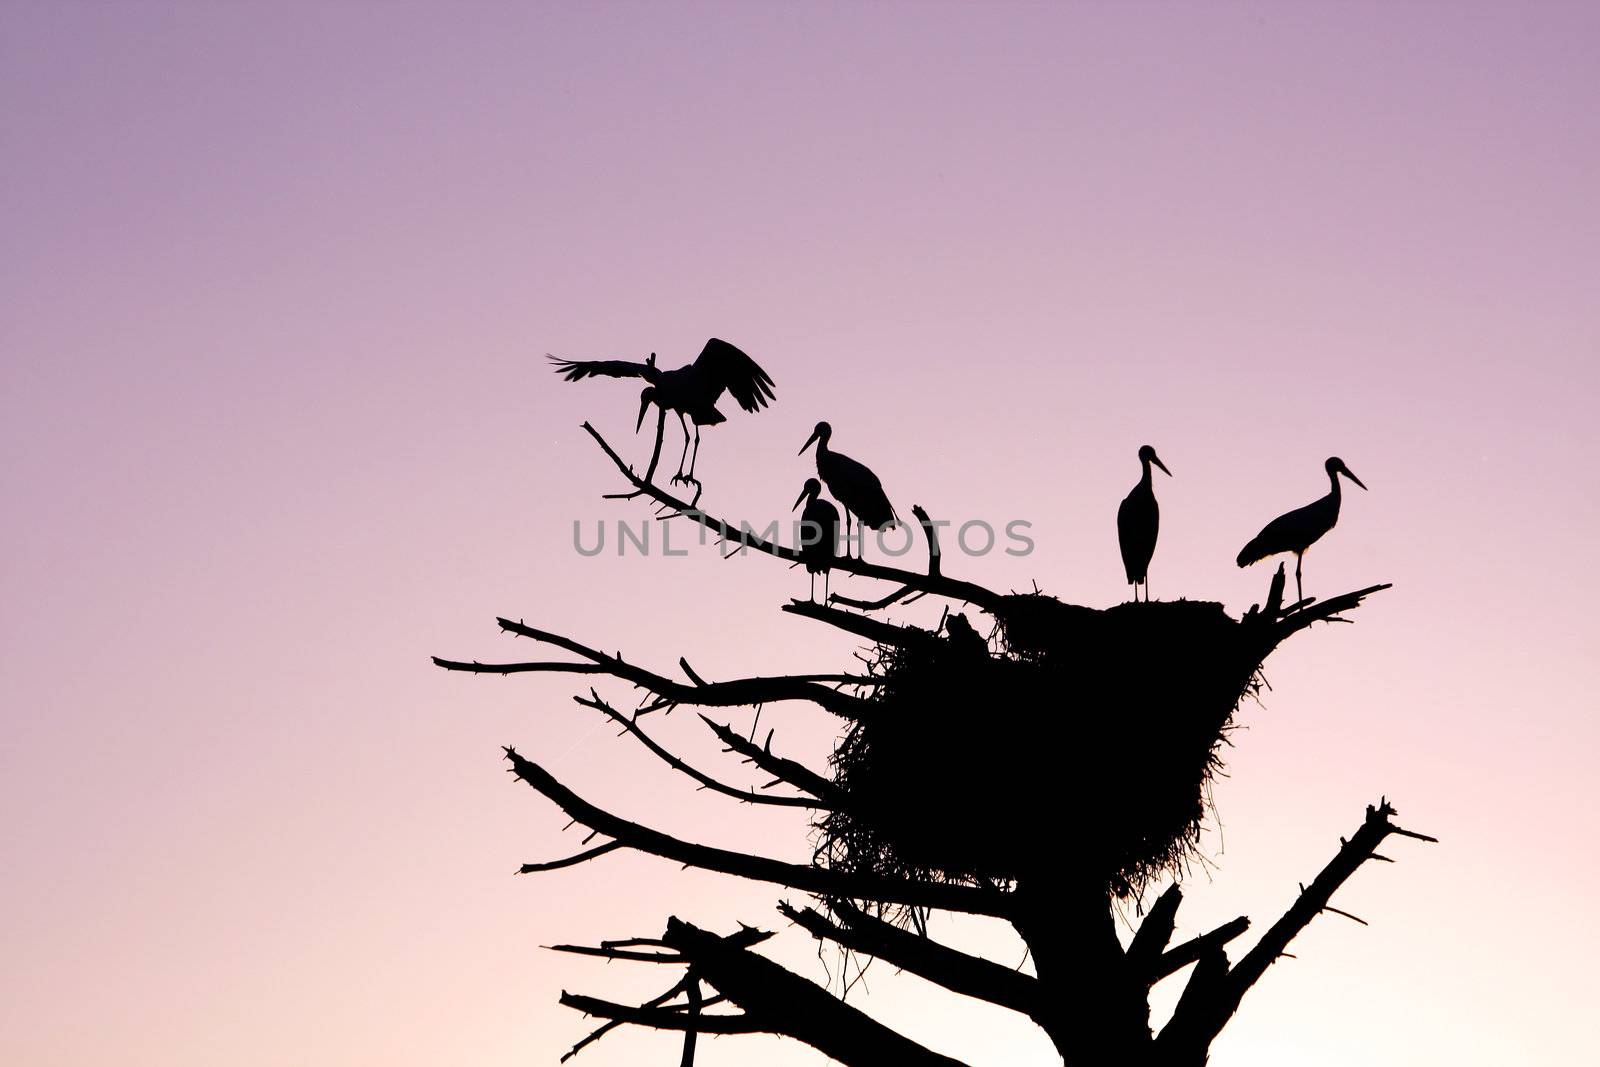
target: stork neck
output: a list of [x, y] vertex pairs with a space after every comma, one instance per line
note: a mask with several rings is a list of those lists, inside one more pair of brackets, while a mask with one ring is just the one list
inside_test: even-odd
[[1330, 472], [1331, 488], [1327, 500], [1331, 502], [1332, 513], [1336, 516], [1340, 508], [1342, 495], [1339, 477], [1337, 472]]
[[1147, 459], [1142, 459], [1142, 476], [1139, 484], [1141, 489], [1150, 489], [1152, 485], [1152, 463]]

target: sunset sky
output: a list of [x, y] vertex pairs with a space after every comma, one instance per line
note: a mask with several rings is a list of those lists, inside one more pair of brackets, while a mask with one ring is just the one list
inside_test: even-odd
[[[646, 518], [578, 424], [587, 418], [639, 463], [636, 382], [560, 382], [544, 356], [689, 361], [713, 334], [742, 346], [776, 378], [776, 405], [706, 432], [699, 462], [709, 510], [760, 523], [784, 516], [814, 466], [795, 452], [821, 418], [839, 449], [873, 466], [902, 514], [1031, 523], [1032, 555], [947, 558], [949, 574], [1102, 607], [1126, 598], [1113, 519], [1149, 442], [1167, 464], [1153, 592], [1246, 608], [1263, 597], [1271, 566], [1237, 569], [1232, 557], [1266, 520], [1325, 492], [1324, 458], [1340, 455], [1367, 485], [1305, 562], [1310, 596], [1393, 582], [1342, 625], [1299, 634], [1269, 660], [1264, 706], [1245, 705], [1179, 930], [1191, 934], [1245, 913], [1263, 930], [1384, 794], [1437, 845], [1395, 841], [1334, 900], [1372, 925], [1324, 915], [1254, 990], [1213, 1051], [1218, 1067], [1570, 1064], [1594, 1055], [1597, 857], [1595, 688], [1600, 368], [1600, 7], [1578, 3], [912, 4], [51, 3], [0, 2], [0, 490], [8, 502], [0, 622], [5, 737], [0, 758], [0, 1063], [34, 1065], [551, 1064], [593, 1025], [555, 1002], [561, 990], [642, 999], [671, 984], [660, 970], [553, 955], [539, 945], [658, 934], [671, 914], [726, 931], [741, 921], [781, 931], [770, 954], [820, 983], [815, 944], [773, 910], [790, 893], [624, 853], [546, 876], [512, 877], [517, 865], [576, 852], [583, 832], [505, 772], [499, 746], [511, 743], [594, 801], [682, 836], [801, 861], [811, 853], [801, 820], [711, 800], [569, 700], [590, 678], [473, 678], [435, 670], [429, 655], [502, 662], [540, 656], [493, 623], [506, 614], [670, 671], [682, 655], [704, 676], [850, 669], [855, 641], [778, 611], [807, 578], [769, 558], [579, 556], [572, 526]], [[938, 1051], [984, 1066], [1059, 1063], [1032, 1025], [877, 966], [851, 1000]], [[703, 1065], [811, 1065], [820, 1055], [776, 1038], [725, 1038], [703, 1044]], [[783, 752], [820, 762], [837, 728], [814, 708], [766, 709]], [[675, 1038], [621, 1031], [577, 1058], [590, 1067], [676, 1062]], [[660, 739], [728, 778], [750, 781], [686, 712], [657, 722]], [[1074, 826], [1107, 798], [1075, 794], [1071, 774], [1041, 837], [1070, 858]], [[933, 932], [1011, 963], [1023, 953], [1009, 931], [970, 921]], [[936, 622], [931, 600], [894, 617]]]

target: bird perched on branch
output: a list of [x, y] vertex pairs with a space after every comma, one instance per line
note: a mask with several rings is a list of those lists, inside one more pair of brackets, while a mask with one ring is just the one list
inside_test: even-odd
[[816, 465], [819, 476], [835, 499], [845, 508], [845, 533], [848, 551], [850, 519], [853, 514], [860, 526], [878, 529], [892, 527], [897, 520], [897, 516], [878, 478], [868, 467], [847, 456], [829, 449], [832, 430], [828, 422], [819, 422], [798, 454], [802, 454], [816, 441]]
[[[753, 413], [765, 407], [775, 397], [773, 380], [754, 360], [736, 346], [712, 337], [692, 364], [664, 372], [657, 367], [655, 352], [643, 363], [623, 361], [576, 361], [551, 358], [557, 371], [569, 382], [595, 376], [643, 378], [648, 384], [641, 393], [636, 432], [642, 427], [643, 420], [652, 402], [661, 409], [654, 454], [646, 480], [653, 474], [668, 410], [677, 413], [684, 433], [684, 451], [672, 481], [699, 484], [694, 475], [701, 427], [723, 423], [726, 417], [715, 407], [725, 391], [730, 393], [743, 410]], [[690, 453], [690, 436], [687, 421], [694, 420], [693, 457]], [[690, 468], [686, 474], [683, 469], [686, 459]]]
[[1157, 540], [1159, 524], [1159, 507], [1153, 492], [1151, 466], [1157, 467], [1170, 477], [1171, 473], [1157, 456], [1152, 446], [1144, 445], [1137, 451], [1142, 467], [1142, 478], [1120, 504], [1117, 515], [1119, 545], [1128, 583], [1134, 586], [1134, 600], [1138, 601], [1138, 587], [1145, 584], [1145, 600], [1149, 599], [1148, 570]]
[[811, 478], [806, 481], [794, 508], [806, 504], [801, 514], [797, 546], [801, 559], [811, 577], [810, 600], [815, 600], [814, 579], [819, 572], [824, 575], [824, 601], [828, 599], [828, 582], [833, 562], [836, 558], [840, 521], [839, 513], [833, 504], [820, 498], [822, 487], [817, 478]]
[[1335, 526], [1342, 502], [1339, 475], [1343, 475], [1366, 491], [1367, 486], [1337, 457], [1330, 457], [1324, 464], [1332, 489], [1327, 495], [1309, 505], [1289, 512], [1273, 520], [1239, 552], [1236, 561], [1241, 568], [1276, 554], [1292, 552], [1296, 557], [1297, 600], [1304, 600], [1301, 579], [1302, 557], [1309, 547]]

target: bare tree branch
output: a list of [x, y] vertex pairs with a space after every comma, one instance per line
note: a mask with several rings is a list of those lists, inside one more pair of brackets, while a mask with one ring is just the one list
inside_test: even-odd
[[1310, 600], [1303, 601], [1284, 612], [1276, 622], [1272, 629], [1276, 643], [1295, 633], [1319, 621], [1345, 621], [1336, 617], [1341, 613], [1357, 606], [1369, 595], [1392, 588], [1392, 583], [1383, 583], [1318, 602]]
[[1384, 798], [1377, 807], [1368, 806], [1365, 822], [1350, 839], [1342, 841], [1340, 850], [1309, 885], [1304, 887], [1293, 905], [1234, 966], [1228, 969], [1226, 956], [1220, 945], [1206, 947], [1172, 1018], [1160, 1035], [1157, 1046], [1179, 1063], [1203, 1063], [1205, 1050], [1235, 1013], [1242, 998], [1273, 962], [1285, 955], [1289, 943], [1320, 913], [1329, 909], [1331, 895], [1368, 860], [1383, 840], [1394, 834], [1434, 843], [1437, 839], [1399, 827], [1390, 820], [1396, 811]]
[[703, 706], [745, 706], [785, 700], [802, 700], [812, 702], [843, 717], [857, 718], [870, 711], [870, 704], [822, 684], [784, 676], [739, 679], [727, 682], [686, 685], [626, 662], [619, 656], [608, 655], [560, 635], [530, 627], [523, 623], [500, 618], [496, 621], [505, 632], [554, 645], [590, 660], [605, 668], [606, 672], [656, 693], [670, 702]]
[[504, 750], [516, 776], [553, 801], [573, 819], [632, 848], [695, 867], [783, 885], [825, 897], [873, 900], [976, 914], [1004, 915], [1007, 895], [967, 886], [847, 874], [684, 841], [601, 810], [578, 797], [541, 767], [528, 761], [509, 747]]
[[962, 1067], [957, 1061], [933, 1052], [885, 1026], [811, 982], [756, 953], [676, 919], [670, 919], [663, 939], [691, 960], [692, 970], [745, 1012], [743, 1018], [757, 1023], [769, 1032], [783, 1034], [809, 1044], [841, 1064], [871, 1067], [893, 1064], [897, 1067]]
[[560, 860], [543, 863], [530, 863], [521, 865], [517, 873], [522, 874], [546, 872], [579, 864], [624, 847], [620, 842], [611, 841], [581, 853]]
[[828, 605], [839, 605], [866, 611], [877, 611], [888, 607], [905, 599], [917, 590], [909, 586], [903, 586], [878, 599], [868, 600], [856, 599], [837, 593], [830, 594], [827, 599]]
[[686, 962], [680, 954], [663, 952], [653, 953], [613, 947], [608, 945], [590, 946], [558, 944], [547, 946], [549, 950], [571, 954], [591, 956], [612, 960], [659, 963], [681, 963]]
[[[691, 974], [688, 979], [685, 993], [688, 1013], [697, 1023], [704, 1006], [704, 1001], [699, 980]], [[685, 1031], [684, 1041], [680, 1061], [680, 1067], [693, 1067], [697, 1045], [698, 1027], [692, 1027]]]
[[831, 909], [844, 925], [833, 922], [812, 908], [798, 909], [785, 902], [779, 904], [779, 912], [820, 940], [831, 941], [928, 980], [947, 989], [1033, 1016], [1045, 1009], [1035, 977], [983, 958], [967, 954], [869, 915], [848, 904], [835, 902]]
[[634, 718], [624, 715], [603, 700], [591, 689], [590, 697], [573, 696], [574, 702], [600, 711], [638, 740], [650, 751], [669, 766], [712, 790], [735, 798], [747, 803], [794, 807], [821, 808], [831, 806], [814, 797], [775, 796], [759, 792], [753, 788], [743, 789], [723, 783], [689, 765], [661, 746], [645, 733]]
[[890, 623], [812, 602], [796, 600], [782, 606], [784, 612], [822, 621], [875, 643], [901, 646], [921, 640], [931, 640], [936, 636], [929, 631], [918, 627]]
[[[609, 1021], [577, 1044], [566, 1059], [623, 1022], [686, 1034], [682, 1062], [692, 1062], [696, 1033], [723, 1034], [772, 1033], [791, 1037], [813, 1046], [843, 1064], [871, 1067], [886, 1063], [916, 1067], [959, 1067], [957, 1062], [930, 1051], [877, 1022], [820, 987], [750, 950], [770, 934], [747, 927], [725, 938], [672, 918], [660, 943], [677, 953], [669, 962], [689, 964], [688, 974], [667, 992], [638, 1007], [563, 991], [560, 1003]], [[743, 1010], [740, 1014], [705, 1014], [703, 1008], [727, 1002]], [[707, 1000], [699, 994], [701, 980], [716, 988], [718, 995]], [[668, 1004], [679, 992], [685, 993], [685, 1004]]]
[[583, 664], [552, 662], [485, 663], [478, 661], [457, 661], [435, 656], [431, 658], [434, 665], [449, 671], [479, 674], [506, 675], [526, 673], [608, 674], [612, 673], [604, 666], [596, 664]]
[[[792, 680], [808, 682], [817, 682], [860, 687], [873, 687], [884, 684], [883, 680], [866, 675], [838, 673], [817, 673], [786, 676]], [[680, 657], [679, 666], [695, 685], [704, 686], [709, 684], [694, 670], [684, 657]]]
[[[903, 585], [897, 590], [893, 591], [881, 598], [869, 601], [860, 600], [834, 593], [827, 598], [829, 603], [870, 611], [880, 610], [900, 601], [919, 590], [913, 585]], [[929, 547], [929, 561], [927, 573], [931, 578], [940, 576], [942, 558], [938, 537], [937, 526], [920, 505], [914, 505], [912, 511], [922, 527]]]
[[771, 733], [764, 745], [759, 746], [735, 733], [729, 725], [719, 724], [702, 714], [701, 718], [719, 739], [731, 750], [741, 755], [776, 778], [818, 798], [822, 806], [839, 807], [847, 800], [844, 791], [828, 779], [795, 761], [774, 755], [770, 749]]
[[[560, 1058], [560, 1062], [564, 1063], [578, 1054], [584, 1048], [602, 1038], [608, 1033], [624, 1024], [622, 1020], [612, 1019], [596, 1029], [578, 1042]], [[685, 992], [691, 980], [687, 974], [682, 980], [662, 994], [645, 1003], [641, 1008], [646, 1009], [659, 1007], [669, 1001], [680, 992]]]
[[588, 1015], [610, 1020], [616, 1023], [631, 1023], [657, 1029], [684, 1031], [692, 1029], [702, 1033], [717, 1034], [749, 1034], [773, 1031], [753, 1021], [746, 1015], [690, 1015], [659, 1007], [625, 1005], [596, 998], [562, 991], [559, 1003]]
[[919, 505], [913, 505], [912, 511], [914, 516], [922, 527], [929, 547], [929, 560], [927, 573], [930, 577], [939, 575], [941, 571], [942, 557], [938, 535], [937, 526], [930, 518], [926, 510]]
[[609, 655], [560, 635], [501, 618], [496, 620], [503, 631], [560, 647], [592, 662], [575, 664], [545, 663], [495, 664], [467, 663], [434, 657], [433, 662], [446, 670], [504, 674], [537, 671], [576, 673], [605, 673], [660, 695], [666, 705], [681, 704], [704, 706], [747, 706], [776, 701], [799, 700], [812, 702], [842, 717], [855, 719], [870, 713], [870, 703], [804, 677], [749, 678], [719, 683], [685, 684], [627, 662], [618, 655]]
[[1210, 1021], [1216, 1016], [1215, 990], [1227, 984], [1229, 961], [1223, 946], [1211, 946], [1203, 951], [1170, 1019], [1156, 1040], [1155, 1046], [1162, 1054], [1162, 1059], [1174, 1067], [1202, 1067], [1207, 1061], [1210, 1042], [1217, 1031], [1208, 1033]]
[[1170, 949], [1152, 962], [1146, 974], [1146, 981], [1152, 985], [1200, 959], [1208, 953], [1221, 948], [1242, 934], [1249, 928], [1250, 922], [1247, 917], [1241, 916], [1207, 933], [1194, 938]]
[[1165, 890], [1151, 907], [1126, 951], [1128, 963], [1135, 973], [1145, 973], [1151, 970], [1156, 960], [1165, 950], [1174, 930], [1176, 913], [1182, 899], [1181, 888], [1175, 883]]
[[1230, 982], [1240, 997], [1287, 947], [1290, 942], [1328, 903], [1333, 894], [1371, 855], [1387, 836], [1396, 834], [1436, 844], [1438, 839], [1401, 828], [1390, 821], [1396, 810], [1384, 798], [1377, 807], [1368, 806], [1365, 822], [1349, 840], [1343, 841], [1340, 851], [1301, 894], [1293, 906], [1270, 928], [1257, 945], [1248, 952], [1230, 972]]
[[1127, 951], [1127, 960], [1133, 974], [1147, 985], [1152, 985], [1231, 941], [1248, 929], [1249, 920], [1242, 916], [1206, 934], [1198, 936], [1171, 948], [1167, 947], [1175, 927], [1176, 913], [1182, 899], [1181, 888], [1174, 883], [1161, 895], [1150, 909]]

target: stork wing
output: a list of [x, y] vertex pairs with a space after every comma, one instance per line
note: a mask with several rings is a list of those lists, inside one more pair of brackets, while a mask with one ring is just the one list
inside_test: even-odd
[[773, 379], [746, 354], [734, 345], [716, 338], [710, 338], [693, 365], [718, 394], [726, 388], [745, 411], [754, 412], [766, 406], [768, 401], [775, 398]]
[[1326, 533], [1329, 525], [1325, 521], [1324, 509], [1319, 508], [1325, 501], [1321, 500], [1286, 513], [1269, 522], [1240, 552], [1235, 561], [1242, 567], [1279, 553], [1302, 551]]
[[587, 377], [602, 376], [621, 378], [626, 377], [643, 378], [653, 382], [659, 373], [653, 365], [623, 361], [581, 361], [565, 360], [549, 357], [557, 372], [569, 381], [577, 381]]

